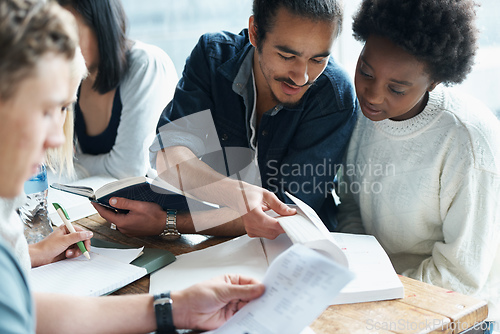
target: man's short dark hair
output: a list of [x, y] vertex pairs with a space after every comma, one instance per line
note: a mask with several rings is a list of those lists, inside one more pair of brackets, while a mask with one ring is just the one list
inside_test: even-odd
[[254, 22], [257, 28], [257, 47], [260, 48], [266, 37], [266, 33], [272, 30], [275, 18], [279, 9], [284, 8], [295, 15], [304, 17], [314, 21], [324, 21], [335, 22], [337, 25], [337, 36], [341, 32], [343, 13], [343, 8], [341, 0], [254, 0], [253, 7]]
[[426, 65], [426, 70], [433, 80], [442, 82], [446, 85], [462, 82], [472, 69], [475, 53], [477, 49], [477, 39], [478, 31], [475, 25], [475, 10], [476, 4], [471, 0], [364, 0], [354, 18], [353, 29], [355, 39], [365, 42], [371, 34], [387, 38]]
[[99, 54], [99, 62], [98, 73], [93, 88], [100, 93], [103, 94], [110, 91], [118, 86], [128, 70], [128, 61], [130, 49], [130, 42], [126, 35], [127, 25], [127, 21], [123, 6], [120, 0], [58, 0], [59, 4], [63, 6], [69, 6], [82, 16], [86, 24], [96, 32]]

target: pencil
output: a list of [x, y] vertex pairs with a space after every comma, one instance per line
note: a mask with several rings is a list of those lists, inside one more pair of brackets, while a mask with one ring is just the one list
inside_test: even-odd
[[[69, 221], [69, 216], [66, 211], [61, 205], [57, 203], [53, 203], [53, 205], [56, 210], [70, 232], [71, 233], [75, 233], [76, 231], [74, 227]], [[78, 240], [77, 245], [85, 257], [90, 260], [90, 255], [83, 242]]]

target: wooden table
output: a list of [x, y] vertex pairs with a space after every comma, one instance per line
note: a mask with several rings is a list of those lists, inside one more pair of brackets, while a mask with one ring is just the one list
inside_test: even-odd
[[[483, 301], [405, 277], [399, 276], [405, 288], [405, 298], [397, 300], [338, 305], [331, 306], [317, 319], [311, 324], [311, 328], [318, 334], [335, 333], [377, 333], [381, 334], [400, 333], [460, 333], [483, 321], [487, 316], [487, 303]], [[157, 237], [131, 238], [125, 236], [118, 231], [110, 230], [110, 224], [96, 214], [75, 222], [80, 226], [93, 232], [95, 238], [116, 242], [131, 246], [167, 249], [176, 255], [205, 248], [228, 240], [232, 238], [211, 237], [200, 235], [184, 235], [178, 240], [170, 242]], [[149, 275], [119, 290], [114, 294], [149, 293]]]

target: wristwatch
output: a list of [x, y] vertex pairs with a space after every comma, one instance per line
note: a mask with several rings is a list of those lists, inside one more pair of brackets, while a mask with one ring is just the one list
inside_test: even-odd
[[169, 292], [158, 294], [160, 295], [154, 295], [154, 300], [153, 304], [155, 312], [157, 325], [157, 329], [156, 333], [161, 334], [166, 334], [177, 333], [175, 327], [173, 323], [172, 306], [173, 302], [170, 296], [170, 292]]
[[161, 236], [168, 240], [174, 240], [180, 238], [181, 234], [178, 232], [176, 224], [176, 217], [177, 211], [175, 210], [166, 210], [167, 214], [167, 217], [164, 230], [160, 235]]

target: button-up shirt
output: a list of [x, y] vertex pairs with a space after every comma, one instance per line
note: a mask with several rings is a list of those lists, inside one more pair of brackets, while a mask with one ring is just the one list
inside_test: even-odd
[[296, 105], [288, 107], [279, 104], [264, 113], [257, 129], [255, 122], [255, 88], [253, 76], [253, 56], [254, 48], [249, 41], [247, 28], [238, 35], [226, 32], [206, 34], [201, 37], [187, 61], [173, 99], [164, 110], [158, 123], [156, 139], [150, 149], [152, 163], [156, 162], [156, 153], [163, 148], [174, 146], [186, 146], [218, 172], [228, 175], [233, 175], [250, 164], [254, 155], [241, 152], [256, 152], [262, 186], [276, 194], [282, 201], [290, 203], [284, 192], [290, 192], [311, 206], [318, 214], [328, 228], [333, 229], [335, 205], [331, 195], [335, 173], [340, 164], [355, 123], [358, 105], [352, 84], [347, 74], [331, 57], [324, 71]]

